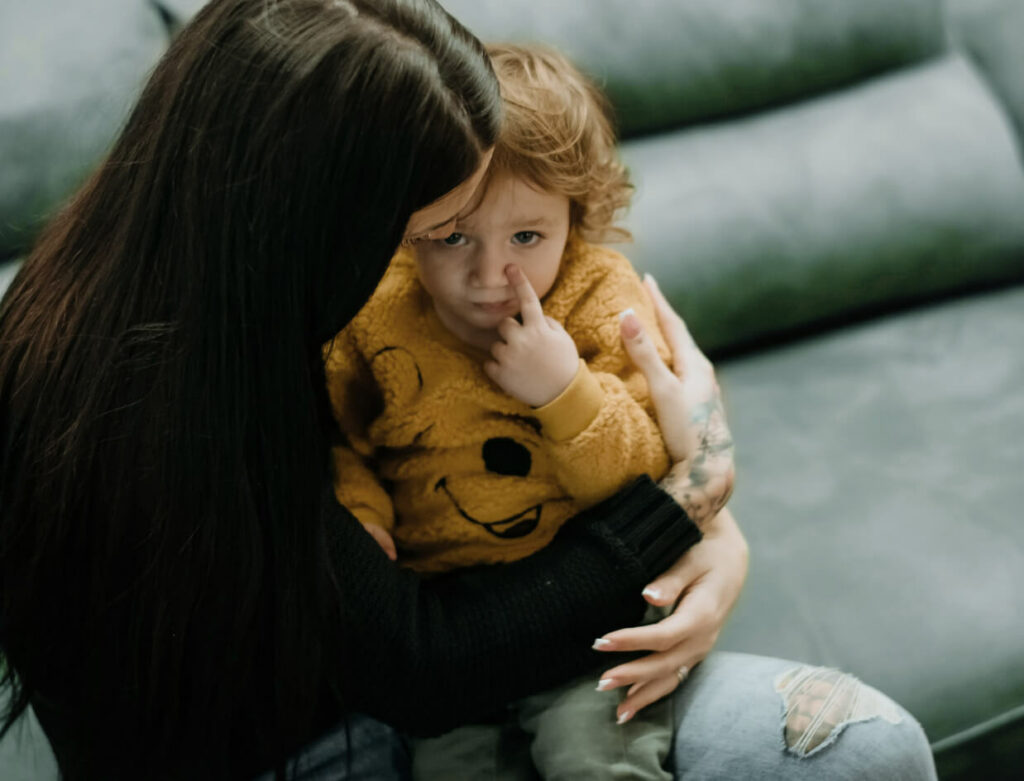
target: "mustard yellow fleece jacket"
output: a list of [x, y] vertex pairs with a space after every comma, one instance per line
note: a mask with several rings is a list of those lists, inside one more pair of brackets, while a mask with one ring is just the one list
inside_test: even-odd
[[576, 377], [560, 396], [541, 408], [533, 408], [507, 395], [482, 371], [489, 354], [461, 342], [440, 323], [428, 294], [419, 283], [411, 253], [398, 252], [375, 293], [351, 323], [324, 348], [327, 382], [334, 413], [346, 443], [333, 448], [336, 497], [364, 523], [376, 523], [392, 533], [402, 564], [423, 573], [519, 559], [545, 546], [567, 519], [645, 473], [658, 480], [669, 468], [668, 456], [651, 408], [645, 378], [632, 364], [621, 343], [619, 313], [631, 306], [655, 340], [663, 359], [670, 359], [642, 284], [627, 259], [610, 249], [571, 240], [567, 245], [555, 284], [542, 301], [545, 313], [562, 323], [575, 342], [582, 361]]

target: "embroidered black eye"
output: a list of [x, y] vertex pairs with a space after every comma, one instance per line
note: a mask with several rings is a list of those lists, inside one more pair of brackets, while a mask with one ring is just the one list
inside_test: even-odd
[[482, 448], [482, 455], [487, 471], [498, 474], [522, 477], [528, 475], [531, 467], [532, 459], [530, 452], [526, 447], [510, 438], [504, 437], [497, 437], [486, 440]]

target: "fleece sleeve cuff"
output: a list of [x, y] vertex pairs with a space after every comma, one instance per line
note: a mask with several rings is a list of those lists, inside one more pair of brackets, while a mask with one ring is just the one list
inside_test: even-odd
[[552, 401], [534, 410], [534, 414], [541, 423], [543, 434], [555, 442], [570, 439], [585, 430], [597, 416], [604, 401], [604, 390], [597, 379], [586, 365], [584, 361], [580, 359], [579, 367], [574, 378], [566, 389]]

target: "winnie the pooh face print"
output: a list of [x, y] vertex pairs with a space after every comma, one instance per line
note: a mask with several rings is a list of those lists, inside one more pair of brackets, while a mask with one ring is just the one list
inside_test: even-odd
[[512, 561], [535, 552], [549, 543], [575, 506], [557, 478], [555, 465], [538, 421], [527, 406], [507, 395], [491, 382], [479, 367], [480, 356], [444, 334], [440, 324], [415, 318], [401, 319], [398, 308], [383, 313], [396, 319], [396, 338], [370, 352], [365, 368], [381, 391], [368, 415], [372, 421], [365, 433], [376, 449], [366, 457], [393, 509], [395, 522], [392, 532], [400, 564], [428, 575], [456, 568]]
[[[460, 515], [469, 522], [483, 527], [489, 534], [502, 539], [512, 539], [526, 536], [535, 530], [539, 524], [543, 505], [538, 503], [510, 516], [489, 520], [473, 516], [465, 510], [449, 487], [447, 477], [443, 477], [435, 484], [435, 490], [444, 492], [449, 498]], [[524, 477], [529, 474], [532, 462], [532, 457], [528, 448], [509, 437], [494, 437], [485, 441], [482, 448], [482, 460], [487, 471], [495, 474]]]

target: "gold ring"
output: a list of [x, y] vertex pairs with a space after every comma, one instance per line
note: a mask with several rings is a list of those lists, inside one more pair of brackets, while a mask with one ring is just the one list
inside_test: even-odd
[[682, 683], [687, 677], [689, 673], [689, 669], [686, 665], [682, 665], [684, 666], [679, 667], [676, 674], [680, 683]]

